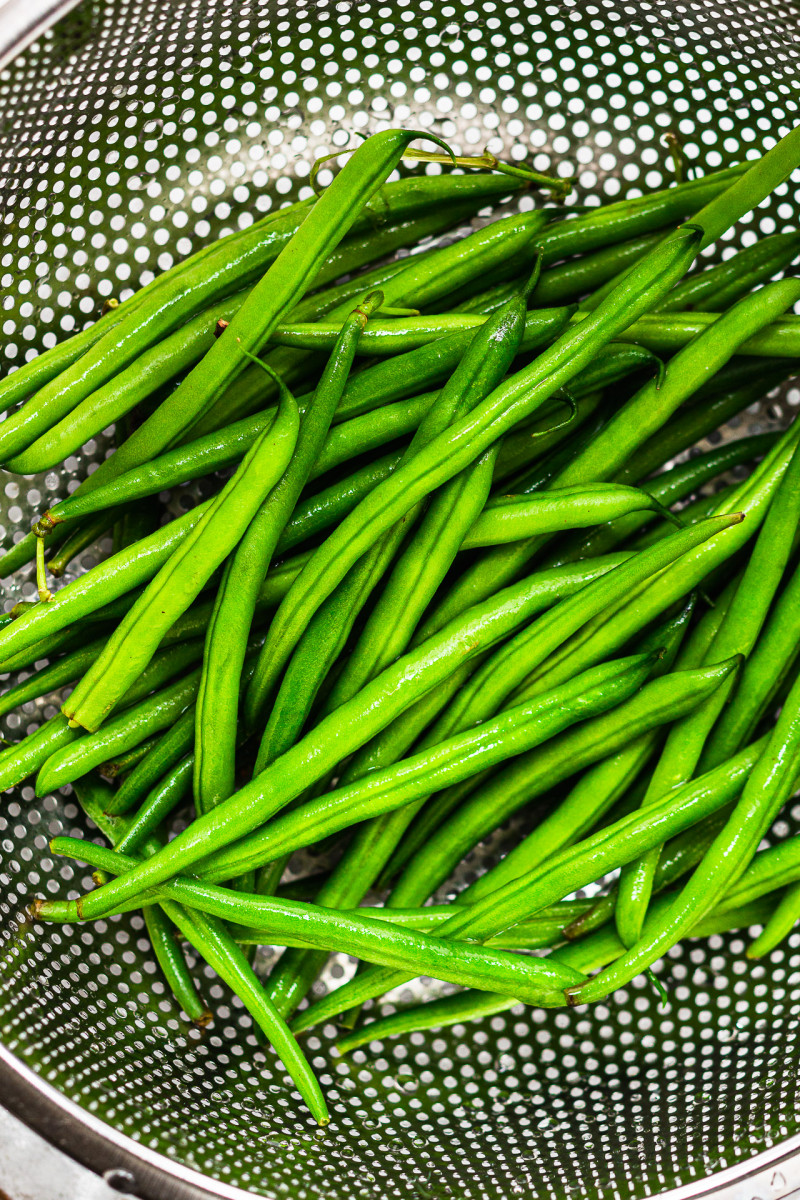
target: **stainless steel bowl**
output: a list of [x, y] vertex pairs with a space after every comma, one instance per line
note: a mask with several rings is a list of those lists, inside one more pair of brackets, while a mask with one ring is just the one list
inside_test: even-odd
[[[272, 1054], [259, 1048], [243, 1008], [211, 976], [202, 979], [217, 1016], [205, 1034], [184, 1025], [160, 983], [138, 917], [73, 929], [32, 927], [23, 920], [27, 897], [84, 887], [82, 872], [49, 857], [48, 837], [85, 827], [68, 791], [37, 801], [28, 785], [3, 797], [0, 813], [3, 880], [0, 895], [0, 1097], [13, 1112], [119, 1188], [146, 1197], [243, 1196], [349, 1198], [567, 1196], [638, 1198], [652, 1194], [778, 1198], [800, 1186], [796, 1084], [800, 1059], [797, 937], [759, 967], [745, 963], [741, 935], [685, 943], [670, 954], [664, 974], [672, 1001], [665, 1012], [642, 979], [591, 1010], [545, 1013], [521, 1008], [478, 1024], [373, 1046], [342, 1061], [331, 1052], [331, 1028], [305, 1042], [332, 1104], [330, 1128], [316, 1131]], [[680, 137], [688, 164], [707, 170], [756, 152], [797, 118], [797, 13], [771, 0], [618, 0], [445, 0], [285, 3], [232, 0], [85, 0], [45, 32], [40, 5], [15, 1], [0, 11], [0, 32], [15, 55], [0, 76], [0, 204], [3, 364], [10, 368], [96, 314], [105, 297], [124, 294], [178, 257], [303, 191], [311, 161], [346, 144], [351, 134], [393, 124], [433, 131], [464, 152], [488, 148], [574, 178], [579, 199], [592, 203], [666, 184], [672, 170], [664, 133]], [[45, 498], [59, 496], [111, 447], [104, 434], [58, 471], [29, 479], [3, 476], [2, 519], [7, 538], [24, 529]], [[787, 186], [715, 251], [719, 255], [763, 232], [796, 227], [800, 192]], [[738, 422], [754, 430], [786, 416], [800, 395], [790, 389]], [[4, 733], [17, 737], [55, 710], [56, 697], [6, 719]], [[18, 580], [6, 582], [5, 605], [34, 589]], [[332, 961], [328, 982], [353, 969], [345, 959]], [[776, 827], [774, 837], [786, 837], [799, 810]], [[436, 985], [421, 981], [414, 994], [433, 994]]]

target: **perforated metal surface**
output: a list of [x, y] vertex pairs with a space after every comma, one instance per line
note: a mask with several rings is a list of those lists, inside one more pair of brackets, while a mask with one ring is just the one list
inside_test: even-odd
[[[362, 133], [393, 124], [434, 131], [463, 153], [487, 148], [576, 179], [576, 198], [591, 203], [661, 186], [671, 177], [664, 132], [678, 133], [688, 163], [711, 169], [753, 153], [797, 118], [795, 11], [767, 0], [730, 3], [479, 3], [249, 4], [209, 0], [88, 0], [0, 76], [0, 190], [3, 365], [7, 370], [95, 317], [104, 298], [124, 295], [188, 252], [279, 204], [306, 194], [309, 163]], [[800, 1063], [798, 937], [760, 966], [746, 964], [740, 935], [684, 944], [662, 966], [672, 1003], [664, 1013], [643, 981], [594, 1009], [547, 1014], [523, 1009], [474, 1025], [371, 1047], [343, 1062], [331, 1053], [332, 1029], [305, 1041], [332, 1105], [332, 1126], [316, 1131], [271, 1054], [258, 1048], [243, 1008], [200, 966], [197, 974], [217, 1016], [205, 1034], [188, 1026], [163, 990], [138, 917], [69, 930], [19, 925], [30, 894], [64, 894], [89, 882], [47, 852], [49, 836], [86, 830], [68, 792], [37, 801], [28, 786], [2, 798], [0, 1042], [88, 1114], [216, 1186], [291, 1197], [490, 1197], [566, 1195], [637, 1197], [700, 1182], [729, 1167], [728, 1185], [752, 1157], [797, 1135], [795, 1081]], [[32, 513], [68, 491], [112, 445], [104, 434], [58, 471], [30, 479], [3, 477], [2, 525], [9, 540], [27, 530]], [[763, 233], [797, 227], [800, 197], [789, 185], [715, 251], [723, 254]], [[55, 711], [55, 699], [7, 718], [3, 732], [17, 738]], [[800, 391], [743, 416], [739, 430], [785, 418]], [[760, 1194], [783, 1195], [792, 1187], [793, 1167], [785, 1164], [759, 1184]], [[6, 580], [6, 607], [34, 585]], [[329, 983], [353, 969], [340, 960], [329, 969]], [[400, 995], [436, 993], [425, 981]], [[130, 1188], [156, 1194], [150, 1176]]]

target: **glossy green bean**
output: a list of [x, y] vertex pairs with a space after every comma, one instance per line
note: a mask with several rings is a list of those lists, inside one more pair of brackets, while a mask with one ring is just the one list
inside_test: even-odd
[[[320, 1124], [327, 1123], [328, 1113], [319, 1085], [295, 1041], [265, 995], [259, 980], [254, 975], [244, 955], [221, 921], [168, 901], [160, 907], [187, 940], [237, 995], [271, 1042], [308, 1107]], [[87, 795], [85, 784], [79, 784], [75, 791], [85, 811], [113, 846], [127, 831], [128, 823], [125, 818], [110, 817], [104, 812], [102, 795]], [[159, 842], [151, 836], [142, 848], [144, 855], [152, 854], [158, 849]]]
[[[423, 1004], [403, 1008], [389, 1016], [377, 1018], [355, 1032], [347, 1034], [337, 1040], [337, 1049], [342, 1056], [366, 1044], [426, 1029], [437, 1029], [501, 1013], [515, 1007], [516, 1000], [502, 995], [470, 990], [439, 998]], [[688, 936], [699, 938], [763, 923], [773, 910], [773, 902], [763, 900], [723, 914], [714, 913], [698, 922]], [[623, 947], [612, 930], [589, 938], [575, 946], [569, 961], [572, 966], [587, 972], [598, 969], [622, 953]], [[563, 959], [562, 952], [558, 949], [551, 957]], [[657, 913], [664, 907], [664, 897], [658, 902]]]
[[64, 630], [94, 607], [99, 608], [125, 594], [153, 577], [202, 518], [208, 507], [208, 502], [198, 506], [134, 546], [122, 551], [92, 571], [76, 579], [57, 592], [53, 601], [47, 604], [39, 604], [0, 631], [0, 656], [5, 669], [10, 669], [9, 661], [18, 662], [23, 652], [38, 646], [44, 647], [50, 637]]
[[[392, 893], [391, 903], [403, 908], [421, 902], [443, 882], [463, 856], [518, 809], [559, 782], [629, 743], [640, 734], [663, 725], [695, 707], [739, 665], [737, 659], [718, 666], [677, 672], [644, 685], [639, 694], [618, 708], [555, 740], [552, 744], [519, 757], [466, 799], [456, 812], [409, 864]], [[529, 860], [539, 852], [536, 837], [522, 840], [505, 858], [468, 891], [483, 896], [505, 883], [530, 871]], [[443, 806], [449, 799], [445, 793], [440, 799]]]
[[[162, 822], [191, 792], [193, 769], [193, 754], [188, 754], [172, 765], [149, 792], [140, 807], [130, 819], [129, 828], [119, 843], [119, 850], [124, 853], [135, 853], [146, 839], [157, 830]], [[109, 803], [114, 803], [112, 797]]]
[[115, 754], [139, 743], [153, 734], [171, 727], [196, 696], [200, 680], [199, 667], [183, 679], [163, 689], [137, 706], [108, 721], [102, 730], [77, 739], [75, 743], [55, 752], [41, 767], [36, 781], [37, 795], [43, 795], [79, 778]]
[[513, 495], [498, 497], [487, 505], [471, 526], [460, 547], [464, 550], [516, 541], [541, 533], [586, 527], [644, 510], [663, 512], [663, 506], [646, 491], [624, 485], [598, 483], [562, 488], [524, 498]]
[[553, 737], [567, 727], [624, 701], [651, 675], [657, 658], [651, 653], [614, 661], [580, 677], [530, 706], [506, 710], [495, 719], [380, 771], [375, 771], [355, 783], [301, 804], [215, 857], [213, 869], [198, 868], [204, 877], [212, 881], [225, 881], [250, 869], [372, 816], [381, 815], [462, 778], [468, 778], [485, 768]]
[[[336, 588], [322, 599], [302, 633], [271, 710], [256, 761], [256, 774], [286, 750], [297, 737], [323, 679], [342, 649], [357, 616], [397, 553], [417, 515], [414, 503], [399, 510], [382, 537], [365, 544], [366, 553], [351, 559], [350, 569], [340, 575]], [[421, 564], [416, 553], [417, 547], [441, 540], [441, 523], [436, 499], [393, 572], [355, 652], [336, 681], [326, 710], [347, 700], [388, 660], [393, 650], [386, 651], [386, 608], [396, 609], [398, 594], [409, 608], [394, 640], [394, 655], [404, 650], [418, 617], [458, 549], [449, 543], [435, 559], [423, 550]], [[442, 431], [480, 405], [506, 374], [520, 343], [525, 320], [527, 288], [509, 302], [472, 341], [464, 357], [422, 421], [397, 470], [416, 456]], [[487, 496], [495, 454], [491, 453], [484, 463], [468, 472], [471, 479], [477, 470], [478, 492]], [[445, 510], [451, 510], [453, 501], [449, 489], [442, 500]], [[416, 577], [420, 594], [412, 599], [414, 581]], [[268, 660], [262, 655], [256, 674]]]
[[341, 335], [301, 423], [291, 459], [246, 528], [226, 567], [206, 636], [202, 681], [196, 709], [194, 779], [195, 805], [199, 813], [207, 812], [229, 796], [234, 791], [237, 724], [242, 672], [248, 635], [253, 621], [259, 588], [327, 435], [364, 329], [373, 313], [385, 300], [382, 291], [370, 292], [345, 321]]
[[[749, 655], [761, 629], [789, 558], [795, 531], [800, 521], [800, 455], [796, 449], [770, 505], [741, 581], [705, 658], [706, 662], [720, 661], [734, 654]], [[734, 687], [735, 680], [731, 679], [695, 711], [672, 727], [642, 803], [645, 807], [692, 777], [698, 765], [707, 739]], [[626, 946], [631, 946], [640, 939], [660, 848], [653, 848], [643, 860], [629, 865], [622, 872], [615, 918], [619, 935]]]
[[786, 269], [800, 253], [800, 234], [794, 232], [766, 237], [727, 258], [720, 263], [688, 277], [674, 288], [672, 293], [657, 305], [657, 312], [681, 311], [690, 308], [696, 311], [721, 311], [741, 298], [754, 287], [764, 284], [777, 273]]
[[413, 131], [386, 130], [367, 139], [356, 151], [320, 198], [239, 309], [222, 338], [218, 338], [210, 350], [159, 407], [117, 451], [114, 474], [140, 464], [176, 442], [241, 373], [248, 361], [245, 351], [254, 353], [265, 344], [282, 314], [299, 300], [309, 283], [357, 217], [361, 208], [383, 183], [415, 135]]
[[150, 751], [138, 764], [108, 801], [106, 811], [111, 814], [125, 813], [152, 790], [159, 780], [179, 762], [192, 749], [194, 737], [195, 705], [191, 704], [158, 740]]
[[78, 684], [63, 709], [70, 721], [93, 731], [99, 727], [132, 679], [142, 671], [164, 634], [196, 598], [209, 579], [239, 541], [265, 496], [280, 478], [291, 457], [298, 437], [299, 417], [296, 404], [289, 390], [284, 388], [276, 421], [253, 445], [233, 476], [208, 506], [204, 515], [152, 580], [119, 625], [102, 654]]
[[[550, 487], [598, 481], [614, 477], [643, 443], [658, 431], [686, 398], [731, 358], [753, 331], [760, 328], [800, 295], [800, 281], [786, 280], [763, 288], [760, 292], [743, 300], [673, 358], [668, 365], [663, 384], [656, 380], [647, 383], [611, 417], [594, 439], [550, 482]], [[487, 590], [517, 578], [527, 563], [542, 548], [543, 540], [536, 539], [496, 549], [480, 557], [462, 576], [448, 595], [445, 610], [449, 617], [484, 596]]]
[[[63, 716], [59, 713], [0, 756], [0, 788], [4, 789], [17, 784], [41, 768], [48, 758], [62, 749], [69, 749], [79, 736], [78, 731], [71, 729]], [[121, 709], [126, 710], [139, 702], [155, 688], [160, 687], [187, 663], [184, 659], [168, 649], [155, 656], [147, 668], [128, 690], [121, 703]], [[147, 733], [137, 740], [144, 741]], [[120, 721], [125, 718], [121, 712]]]
[[[218, 846], [245, 835], [325, 775], [356, 749], [364, 745], [419, 699], [445, 681], [456, 670], [506, 636], [540, 606], [542, 586], [549, 586], [546, 573], [502, 592], [391, 665], [333, 716], [326, 718], [275, 764], [211, 813], [199, 818], [158, 856], [141, 869], [150, 877], [163, 871], [163, 879], [209, 853], [209, 829]], [[116, 890], [138, 889], [140, 877], [139, 868], [129, 879], [116, 881], [80, 903], [91, 907], [116, 903]], [[675, 536], [691, 536], [690, 530]]]
[[[275, 940], [280, 941], [282, 932], [306, 945], [350, 952], [393, 968], [419, 970], [451, 982], [482, 988], [498, 987], [531, 1003], [537, 1003], [559, 985], [568, 986], [583, 978], [579, 973], [542, 959], [530, 959], [505, 952], [451, 942], [375, 920], [367, 916], [344, 918], [339, 913], [312, 905], [236, 892], [215, 885], [179, 879], [163, 884], [158, 891], [159, 902], [181, 904], [221, 918], [246, 923], [254, 917], [264, 929], [268, 920]], [[52, 844], [57, 851], [78, 855], [105, 870], [132, 870], [140, 861], [76, 839], [58, 837]], [[59, 902], [36, 902], [37, 919], [68, 919], [53, 905]]]
[[589, 362], [596, 351], [613, 338], [616, 331], [681, 275], [693, 256], [699, 236], [693, 228], [682, 232], [635, 268], [624, 295], [616, 296], [571, 333], [559, 339], [530, 366], [496, 388], [490, 396], [450, 428], [445, 429], [401, 467], [347, 518], [317, 551], [288, 594], [275, 617], [263, 655], [246, 700], [246, 717], [251, 727], [255, 725], [278, 676], [311, 616], [361, 555], [414, 504], [475, 459], [517, 421], [531, 413]]
[[75, 681], [98, 656], [105, 642], [105, 638], [101, 638], [56, 660], [27, 678], [16, 683], [0, 697], [0, 716], [4, 715], [25, 703], [43, 696]]
[[[437, 937], [482, 941], [521, 921], [597, 878], [647, 847], [679, 833], [724, 807], [739, 794], [763, 747], [764, 738], [716, 770], [686, 785], [645, 815], [639, 810], [571, 847], [562, 850], [547, 863], [529, 875], [513, 880], [473, 905], [463, 905], [434, 931]], [[296, 1033], [311, 1027], [354, 1004], [360, 1004], [408, 981], [400, 972], [370, 968], [348, 984], [300, 1013], [291, 1024]], [[564, 997], [551, 996], [546, 1005], [561, 1006]]]
[[677, 898], [673, 899], [666, 913], [608, 970], [579, 989], [567, 991], [569, 1004], [588, 1002], [606, 995], [654, 962], [698, 920], [710, 912], [719, 898], [753, 858], [759, 843], [787, 798], [797, 775], [798, 751], [800, 744], [800, 685], [798, 681], [792, 689], [762, 752], [754, 764], [741, 796], [724, 827]]
[[97, 773], [110, 782], [120, 778], [124, 779], [155, 746], [158, 740], [158, 735], [154, 735], [128, 750], [123, 750], [98, 766]]

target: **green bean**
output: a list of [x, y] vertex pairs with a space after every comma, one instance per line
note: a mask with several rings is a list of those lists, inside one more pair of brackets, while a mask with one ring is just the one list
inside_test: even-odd
[[[165, 870], [164, 878], [210, 852], [207, 831], [212, 829], [216, 847], [247, 833], [318, 780], [420, 698], [448, 678], [452, 672], [502, 638], [539, 608], [543, 580], [535, 577], [502, 592], [384, 670], [352, 700], [324, 720], [297, 745], [258, 778], [175, 838], [161, 855], [147, 863], [147, 876]], [[81, 902], [88, 906], [115, 902], [115, 890], [138, 887], [139, 868], [129, 880], [118, 880]], [[693, 544], [701, 532], [695, 529], [673, 535], [688, 540], [675, 545]], [[723, 519], [704, 530], [706, 536], [727, 522]]]
[[345, 478], [316, 493], [296, 506], [291, 519], [287, 523], [278, 541], [275, 553], [284, 553], [342, 520], [365, 497], [383, 480], [389, 477], [401, 460], [404, 451], [398, 450], [367, 463]]
[[[483, 941], [602, 876], [607, 871], [641, 853], [643, 849], [685, 830], [728, 804], [740, 793], [767, 739], [760, 740], [709, 774], [689, 783], [647, 812], [637, 811], [559, 853], [531, 874], [513, 880], [474, 904], [459, 906], [450, 919], [436, 928], [434, 936], [458, 940]], [[402, 973], [371, 967], [337, 991], [298, 1014], [291, 1026], [297, 1033], [408, 981]], [[564, 1004], [564, 997], [551, 997], [546, 1006]]]
[[437, 741], [496, 712], [518, 684], [526, 680], [537, 665], [548, 661], [549, 656], [594, 617], [605, 621], [609, 612], [629, 597], [636, 580], [658, 578], [661, 570], [670, 562], [681, 561], [682, 547], [691, 545], [694, 536], [687, 530], [676, 532], [642, 555], [634, 557], [559, 604], [501, 646], [474, 675], [445, 713], [427, 735], [432, 741]]
[[[49, 757], [62, 749], [68, 749], [78, 737], [78, 731], [71, 729], [61, 714], [57, 714], [0, 757], [0, 789], [5, 789], [21, 782], [41, 767]], [[126, 710], [146, 697], [155, 687], [159, 687], [187, 663], [181, 654], [176, 657], [173, 650], [166, 650], [155, 656], [147, 668], [129, 688], [120, 706]], [[144, 734], [137, 740], [142, 741], [148, 735]], [[118, 720], [125, 720], [122, 714]]]
[[88, 326], [74, 334], [50, 349], [40, 353], [6, 376], [0, 383], [0, 411], [6, 411], [19, 401], [25, 400], [68, 368], [112, 328], [128, 315], [129, 303], [123, 307], [118, 304]]
[[[211, 1021], [212, 1015], [200, 997], [181, 949], [175, 936], [175, 928], [160, 907], [148, 906], [142, 911], [154, 954], [168, 985], [183, 1011], [202, 1028]], [[103, 812], [103, 806], [110, 792], [107, 786], [94, 779], [85, 779], [78, 782], [73, 790], [84, 812], [107, 834], [109, 823]]]
[[[377, 364], [353, 376], [345, 390], [339, 409], [340, 416], [352, 417], [374, 409], [379, 405], [406, 398], [445, 381], [461, 360], [476, 327], [485, 322], [468, 322], [469, 327], [446, 337], [439, 337], [429, 344]], [[559, 335], [566, 326], [572, 311], [568, 306], [549, 310], [529, 313], [526, 318], [525, 332], [520, 347], [520, 353], [538, 349]]]
[[[722, 623], [706, 655], [705, 661], [719, 661], [733, 654], [749, 655], [761, 629], [791, 552], [793, 536], [800, 520], [800, 455], [796, 449], [766, 515], [747, 567]], [[735, 681], [731, 679], [695, 711], [675, 724], [671, 730], [643, 801], [645, 807], [693, 776], [710, 732], [730, 695]], [[616, 913], [617, 930], [624, 944], [629, 947], [640, 939], [660, 848], [653, 848], [644, 859], [625, 868], [621, 876]]]
[[130, 749], [121, 751], [99, 765], [96, 772], [109, 782], [119, 778], [125, 778], [155, 746], [158, 740], [158, 734], [134, 746]]
[[[732, 469], [761, 457], [773, 447], [777, 439], [777, 433], [767, 433], [732, 440], [678, 464], [639, 485], [641, 489], [668, 506], [694, 492], [705, 484]], [[611, 522], [605, 527], [592, 532], [577, 543], [574, 550], [576, 556], [581, 557], [609, 551], [646, 525], [653, 522], [649, 513], [635, 513]], [[691, 522], [691, 506], [680, 510], [681, 520]], [[665, 534], [669, 528], [663, 521], [657, 525]], [[702, 498], [711, 501], [713, 497]]]
[[103, 653], [82, 679], [63, 708], [70, 721], [94, 732], [113, 708], [131, 680], [142, 671], [164, 634], [199, 594], [211, 576], [237, 544], [265, 496], [281, 476], [292, 455], [298, 434], [299, 414], [291, 393], [284, 388], [276, 421], [253, 445], [232, 477], [210, 504], [201, 519], [156, 575], [112, 635]]
[[125, 813], [150, 792], [160, 779], [180, 761], [191, 750], [194, 740], [195, 705], [191, 704], [155, 743], [150, 751], [137, 765], [118, 790], [109, 799], [106, 810], [111, 814]]
[[691, 308], [697, 311], [721, 311], [739, 300], [754, 287], [766, 283], [772, 276], [788, 267], [800, 253], [800, 234], [796, 232], [769, 236], [729, 257], [722, 262], [682, 281], [665, 300], [658, 304], [657, 312], [671, 312]]
[[[420, 902], [445, 880], [463, 856], [523, 805], [572, 774], [621, 748], [639, 735], [675, 719], [695, 707], [722, 683], [738, 665], [738, 660], [730, 660], [723, 665], [677, 672], [646, 684], [638, 695], [605, 716], [597, 717], [571, 733], [564, 734], [548, 746], [519, 757], [471, 795], [408, 866], [392, 893], [391, 904], [404, 907]], [[538, 853], [536, 836], [523, 840], [474, 887], [481, 894], [530, 871], [529, 861]], [[448, 799], [445, 794], [440, 799], [444, 806]]]
[[746, 952], [747, 958], [756, 959], [768, 953], [789, 935], [800, 917], [800, 884], [795, 883], [786, 889], [777, 906], [764, 923], [764, 928], [748, 947]]
[[[647, 438], [656, 433], [682, 402], [716, 370], [728, 361], [750, 335], [800, 296], [800, 281], [792, 279], [769, 285], [741, 301], [673, 358], [668, 365], [663, 385], [656, 381], [648, 382], [620, 409], [613, 415], [591, 443], [552, 480], [550, 486], [595, 482], [615, 476]], [[539, 537], [522, 543], [496, 549], [483, 556], [466, 571], [448, 594], [445, 611], [449, 617], [483, 597], [489, 589], [513, 580], [543, 544]]]
[[248, 360], [245, 352], [255, 352], [265, 344], [282, 314], [296, 303], [329, 254], [355, 220], [361, 208], [393, 169], [415, 132], [387, 130], [370, 137], [358, 149], [316, 204], [241, 306], [226, 331], [172, 393], [117, 451], [114, 475], [141, 463], [176, 442], [215, 401], [243, 370]]
[[[145, 839], [154, 833], [162, 822], [191, 792], [194, 759], [193, 754], [188, 754], [170, 767], [149, 792], [137, 812], [131, 817], [129, 828], [119, 843], [120, 852], [133, 853], [137, 851]], [[108, 803], [113, 806], [113, 795]]]
[[162, 909], [155, 906], [146, 906], [143, 910], [143, 916], [153, 952], [173, 994], [181, 1007], [195, 1024], [203, 1028], [213, 1019], [211, 1011], [207, 1008], [198, 994], [191, 976], [186, 969], [185, 959], [175, 937], [175, 928], [169, 921]]
[[[318, 1084], [300, 1049], [269, 1001], [242, 952], [226, 929], [224, 923], [205, 914], [185, 909], [169, 900], [161, 905], [166, 916], [175, 924], [186, 939], [238, 996], [273, 1046], [310, 1110], [321, 1125], [328, 1122], [327, 1108]], [[75, 790], [85, 811], [113, 846], [127, 831], [128, 823], [125, 818], [109, 817], [103, 810], [102, 796], [87, 795], [84, 781]], [[151, 837], [142, 848], [144, 855], [152, 855], [159, 847], [158, 841]]]
[[75, 620], [86, 615], [87, 609], [97, 608], [125, 594], [153, 576], [199, 522], [210, 505], [206, 502], [175, 520], [149, 537], [119, 553], [92, 571], [76, 579], [57, 592], [54, 600], [47, 604], [39, 604], [0, 631], [0, 652], [4, 669], [11, 669], [8, 662], [19, 660], [22, 652], [43, 644], [54, 634], [61, 632]]
[[664, 515], [663, 506], [644, 490], [621, 485], [597, 483], [557, 489], [544, 493], [527, 497], [509, 495], [496, 498], [487, 505], [471, 526], [461, 545], [463, 550], [515, 541], [541, 533], [592, 526], [634, 512], [657, 511]]
[[754, 764], [741, 796], [730, 817], [679, 896], [672, 900], [666, 913], [608, 970], [579, 989], [569, 989], [566, 996], [570, 1005], [600, 998], [629, 980], [654, 962], [698, 920], [710, 912], [719, 898], [753, 858], [759, 843], [787, 798], [796, 776], [800, 741], [800, 682], [796, 682], [758, 759]]
[[657, 658], [651, 653], [615, 661], [580, 677], [530, 706], [507, 710], [493, 720], [380, 771], [374, 771], [357, 782], [300, 805], [215, 857], [213, 869], [198, 868], [210, 881], [224, 881], [300, 847], [305, 846], [364, 819], [396, 809], [426, 792], [434, 791], [454, 780], [471, 777], [489, 763], [496, 763], [544, 741], [587, 716], [602, 712], [628, 698], [652, 672]]
[[344, 323], [343, 330], [300, 426], [292, 457], [251, 521], [227, 564], [206, 637], [202, 682], [196, 710], [194, 784], [195, 803], [199, 814], [208, 811], [234, 792], [235, 749], [241, 678], [247, 639], [254, 616], [258, 590], [327, 435], [362, 334], [373, 312], [383, 303], [383, 292], [370, 292]]
[[[176, 879], [159, 887], [159, 903], [177, 903], [245, 924], [254, 917], [263, 929], [268, 922], [276, 941], [285, 936], [306, 945], [350, 952], [399, 969], [417, 968], [446, 980], [478, 987], [498, 986], [532, 1004], [551, 994], [560, 982], [565, 987], [583, 978], [579, 973], [542, 959], [530, 959], [500, 951], [447, 942], [410, 929], [405, 929], [363, 916], [346, 918], [333, 911], [306, 904], [235, 892], [212, 884]], [[77, 839], [57, 837], [52, 844], [56, 852], [74, 854], [106, 870], [132, 870], [142, 861]], [[36, 902], [36, 919], [62, 919], [65, 912], [54, 907], [58, 902]]]
[[23, 474], [32, 474], [50, 469], [75, 452], [87, 441], [122, 417], [149, 395], [192, 366], [209, 350], [215, 339], [216, 320], [229, 321], [238, 310], [247, 293], [238, 292], [218, 303], [213, 312], [204, 311], [160, 341], [149, 347], [128, 366], [95, 391], [19, 453], [5, 460], [6, 469]]
[[75, 743], [55, 752], [41, 767], [36, 784], [38, 795], [43, 795], [79, 778], [119, 751], [136, 745], [153, 734], [172, 726], [184, 710], [195, 698], [200, 683], [200, 668], [142, 702], [133, 710], [127, 710], [109, 721], [102, 730], [77, 739]]
[[[359, 612], [389, 566], [415, 519], [416, 511], [413, 504], [398, 512], [394, 522], [341, 577], [332, 594], [324, 598], [301, 636], [270, 713], [256, 762], [256, 774], [288, 748], [298, 735], [322, 681], [341, 650]], [[416, 548], [441, 539], [441, 519], [436, 500], [395, 569], [386, 590], [366, 628], [358, 650], [344, 668], [331, 694], [330, 705], [339, 705], [356, 693], [361, 685], [404, 647], [424, 606], [458, 550], [448, 543], [433, 562], [423, 548], [421, 565], [415, 554]], [[453, 421], [457, 421], [485, 399], [503, 378], [519, 346], [525, 320], [526, 288], [503, 308], [470, 344], [466, 354], [421, 424], [397, 470], [414, 457]], [[397, 606], [409, 608], [397, 631], [393, 650], [386, 651], [385, 612]], [[468, 473], [471, 478], [477, 470], [477, 491], [487, 496], [495, 453]], [[410, 600], [408, 582], [415, 577], [420, 584], [420, 595]], [[452, 508], [452, 491], [446, 490], [441, 503], [447, 512]], [[427, 577], [420, 582], [420, 573], [427, 570]]]
[[256, 723], [279, 673], [312, 615], [360, 556], [414, 504], [475, 459], [505, 431], [523, 417], [529, 415], [591, 360], [595, 351], [614, 338], [615, 331], [630, 320], [681, 273], [694, 254], [699, 234], [688, 228], [635, 269], [625, 294], [606, 304], [571, 333], [559, 339], [530, 366], [502, 384], [466, 416], [438, 434], [352, 512], [317, 551], [287, 595], [273, 621], [262, 659], [246, 700], [246, 718], [251, 727]]
[[25, 703], [43, 696], [75, 681], [98, 656], [105, 642], [105, 638], [101, 638], [56, 660], [24, 680], [18, 682], [0, 697], [0, 716], [4, 715]]
[[[337, 1040], [338, 1053], [345, 1055], [368, 1043], [431, 1028], [437, 1029], [505, 1012], [517, 1005], [515, 999], [500, 994], [468, 990], [400, 1010], [392, 1015], [378, 1018], [357, 1031]], [[714, 913], [698, 922], [688, 936], [698, 938], [764, 923], [772, 911], [772, 901], [761, 901], [723, 914]], [[587, 972], [603, 966], [622, 952], [623, 948], [614, 932], [610, 930], [577, 944], [569, 964]], [[657, 903], [657, 912], [666, 906], [662, 897]], [[562, 952], [558, 950], [551, 957], [563, 960]]]
[[[635, 780], [658, 744], [659, 732], [657, 728], [635, 738], [615, 754], [604, 759], [585, 772], [562, 802], [542, 820], [526, 840], [526, 862], [531, 870], [558, 850], [571, 844], [590, 831]], [[653, 676], [663, 676], [671, 670], [694, 609], [694, 596], [676, 616], [662, 625], [642, 644], [641, 651], [651, 646], [660, 647], [663, 656], [653, 672]], [[683, 654], [678, 663], [678, 670], [700, 665]], [[483, 894], [485, 885], [478, 881], [470, 891], [470, 900]]]

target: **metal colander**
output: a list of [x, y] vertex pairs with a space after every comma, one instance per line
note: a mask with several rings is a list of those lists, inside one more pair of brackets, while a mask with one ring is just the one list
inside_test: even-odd
[[[340, 1200], [599, 1196], [625, 1200], [658, 1193], [778, 1198], [800, 1186], [800, 1124], [795, 1097], [800, 1060], [800, 936], [759, 965], [746, 963], [740, 934], [683, 943], [661, 965], [671, 1002], [666, 1011], [643, 979], [594, 1008], [544, 1013], [522, 1007], [480, 1023], [371, 1046], [343, 1061], [335, 1055], [330, 1026], [304, 1040], [332, 1107], [331, 1127], [318, 1131], [271, 1052], [260, 1048], [245, 1010], [200, 963], [196, 972], [217, 1016], [205, 1033], [186, 1024], [161, 983], [138, 916], [78, 928], [30, 926], [23, 915], [28, 898], [88, 887], [83, 871], [48, 855], [49, 836], [87, 831], [68, 789], [38, 801], [28, 785], [1, 799], [0, 1099], [36, 1128], [124, 1191], [145, 1197], [256, 1195]], [[3, 366], [10, 369], [96, 316], [105, 298], [122, 295], [203, 244], [306, 192], [313, 158], [345, 146], [353, 134], [398, 125], [433, 131], [463, 153], [493, 151], [575, 179], [578, 199], [591, 204], [669, 183], [672, 164], [664, 133], [677, 135], [688, 163], [709, 169], [740, 159], [797, 120], [798, 12], [773, 0], [503, 0], [316, 0], [283, 5], [270, 0], [85, 0], [12, 60], [0, 76], [0, 210]], [[58, 470], [28, 479], [2, 474], [2, 522], [7, 540], [28, 529], [32, 514], [66, 493], [112, 447], [109, 430]], [[714, 253], [798, 224], [800, 193], [786, 185]], [[40, 5], [12, 0], [0, 13], [19, 44], [42, 28]], [[739, 433], [785, 417], [800, 394], [791, 390], [739, 419]], [[57, 710], [55, 696], [5, 719], [3, 735], [19, 738]], [[434, 995], [440, 986], [424, 980], [392, 999]], [[5, 607], [35, 586], [7, 580]], [[343, 957], [329, 966], [328, 984], [354, 970]], [[773, 837], [787, 837], [800, 807], [775, 827]], [[483, 858], [502, 847], [502, 833], [484, 848]]]

